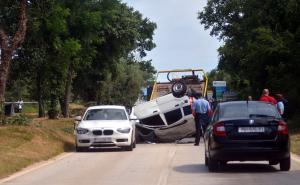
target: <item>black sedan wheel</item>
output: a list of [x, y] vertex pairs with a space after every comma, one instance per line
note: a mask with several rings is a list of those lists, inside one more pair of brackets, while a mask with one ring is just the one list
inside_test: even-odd
[[291, 164], [291, 160], [289, 156], [288, 158], [282, 159], [280, 162], [280, 170], [283, 171], [289, 171], [290, 169]]
[[214, 172], [217, 171], [219, 166], [218, 161], [213, 159], [209, 157], [208, 160], [208, 169], [210, 172]]
[[207, 153], [205, 150], [205, 166], [208, 166], [208, 158], [206, 153]]

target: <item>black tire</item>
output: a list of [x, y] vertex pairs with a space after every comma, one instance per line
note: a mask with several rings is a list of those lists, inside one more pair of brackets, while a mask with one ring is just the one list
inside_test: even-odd
[[275, 161], [271, 160], [269, 161], [269, 165], [275, 165], [279, 164], [279, 161]]
[[208, 158], [205, 153], [205, 166], [208, 166]]
[[80, 147], [76, 146], [76, 148], [75, 146], [76, 152], [84, 152], [88, 150], [88, 147]]
[[219, 164], [218, 166], [218, 161], [213, 159], [209, 157], [208, 160], [208, 170], [211, 172], [215, 172], [218, 170]]
[[125, 146], [122, 148], [126, 151], [132, 151], [134, 147], [133, 148], [134, 144], [133, 139], [131, 143], [129, 146]]
[[136, 139], [133, 144], [133, 148], [136, 148]]
[[177, 98], [180, 98], [184, 96], [187, 90], [187, 87], [185, 83], [181, 81], [176, 81], [178, 82], [173, 83], [171, 88], [173, 96]]
[[283, 171], [289, 171], [291, 166], [291, 160], [289, 156], [288, 158], [282, 159], [280, 162], [280, 170]]
[[222, 166], [226, 166], [227, 165], [227, 161], [220, 161], [220, 165]]

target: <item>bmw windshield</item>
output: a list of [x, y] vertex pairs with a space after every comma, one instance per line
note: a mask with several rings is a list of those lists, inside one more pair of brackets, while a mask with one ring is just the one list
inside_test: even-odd
[[127, 116], [126, 115], [125, 110], [121, 109], [90, 109], [92, 110], [88, 110], [88, 111], [85, 115], [84, 120], [127, 120]]

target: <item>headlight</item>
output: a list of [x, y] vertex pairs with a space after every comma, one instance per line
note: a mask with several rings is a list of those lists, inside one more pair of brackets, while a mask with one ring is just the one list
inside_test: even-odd
[[87, 129], [81, 128], [77, 128], [76, 130], [77, 134], [85, 134], [89, 132], [89, 130]]
[[132, 128], [127, 127], [125, 128], [118, 128], [117, 131], [121, 133], [129, 133], [131, 129]]

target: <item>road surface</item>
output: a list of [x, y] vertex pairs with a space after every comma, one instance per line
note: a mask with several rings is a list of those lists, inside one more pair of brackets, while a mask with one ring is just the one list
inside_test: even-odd
[[71, 153], [66, 157], [47, 165], [2, 183], [0, 185], [207, 185], [279, 185], [299, 185], [300, 179], [300, 162], [293, 160], [291, 171], [287, 172], [280, 172], [278, 166], [272, 167], [263, 162], [255, 163], [233, 163], [229, 164], [218, 173], [209, 173], [204, 164], [204, 155], [203, 142], [197, 147], [190, 143], [182, 144], [138, 144], [136, 149], [132, 152], [125, 152], [117, 150], [100, 150], [81, 153]]

